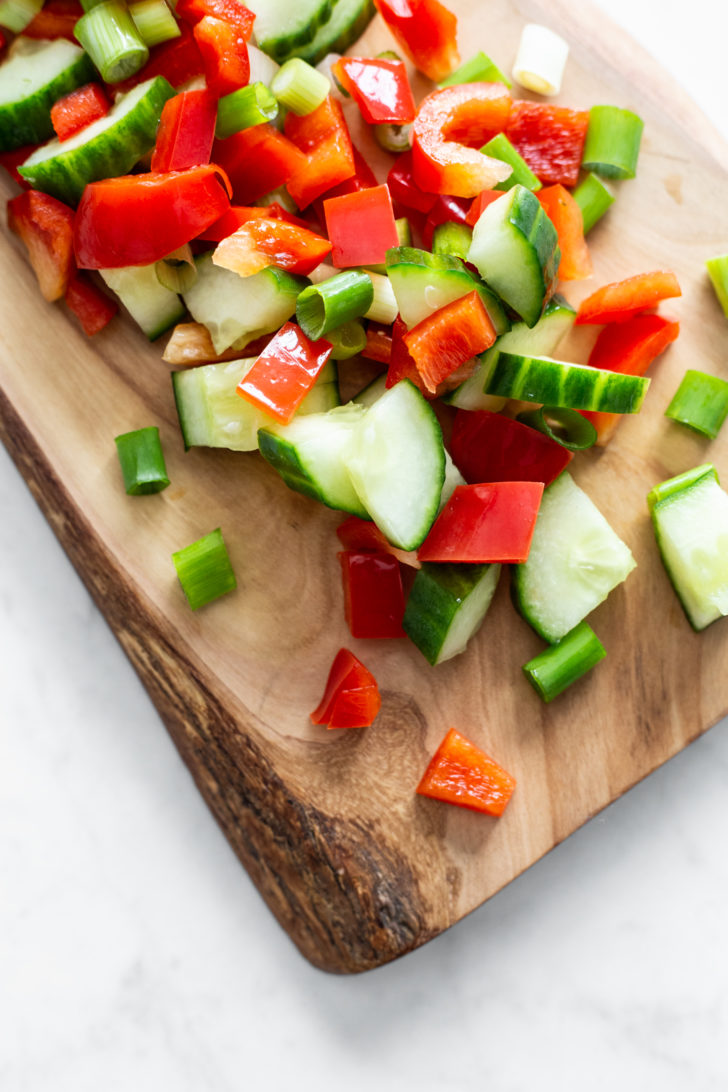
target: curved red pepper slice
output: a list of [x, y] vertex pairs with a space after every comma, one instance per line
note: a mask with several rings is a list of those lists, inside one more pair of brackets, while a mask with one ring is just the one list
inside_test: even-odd
[[394, 201], [408, 210], [412, 209], [421, 213], [429, 213], [437, 201], [437, 194], [422, 191], [414, 181], [411, 151], [400, 155], [390, 170], [387, 177], [387, 184]]
[[331, 251], [331, 242], [307, 228], [303, 228], [280, 219], [264, 217], [250, 219], [227, 237], [222, 240], [213, 257], [214, 263], [244, 276], [249, 276], [271, 265], [275, 265], [294, 274], [305, 276], [312, 272]]
[[501, 816], [516, 786], [516, 780], [479, 748], [454, 729], [450, 729], [429, 764], [416, 790], [419, 794], [495, 816]]
[[559, 183], [542, 189], [535, 194], [556, 229], [560, 253], [558, 276], [561, 281], [583, 279], [590, 276], [593, 271], [590, 254], [584, 236], [582, 211], [570, 192]]
[[657, 271], [636, 275], [619, 282], [614, 282], [600, 288], [581, 303], [576, 318], [576, 324], [597, 324], [624, 321], [643, 311], [649, 310], [665, 299], [681, 296], [681, 290], [675, 274], [671, 271]]
[[335, 657], [328, 677], [323, 697], [317, 708], [310, 715], [313, 724], [326, 725], [329, 729], [354, 727], [367, 727], [372, 724], [381, 707], [381, 699], [376, 681], [370, 671], [348, 650], [342, 647]]
[[460, 56], [457, 47], [457, 21], [455, 15], [437, 0], [375, 0], [376, 6], [390, 30], [405, 53], [418, 69], [435, 82], [441, 82], [460, 64]]
[[358, 58], [345, 56], [339, 59], [332, 67], [335, 77], [351, 95], [358, 106], [364, 120], [369, 124], [405, 124], [413, 121], [415, 114], [415, 105], [404, 62], [377, 58]]

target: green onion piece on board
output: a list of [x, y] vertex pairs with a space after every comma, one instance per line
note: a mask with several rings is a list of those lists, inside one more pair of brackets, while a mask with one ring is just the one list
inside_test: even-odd
[[130, 495], [146, 495], [160, 492], [170, 484], [157, 427], [153, 426], [118, 435], [115, 440], [126, 493]]
[[596, 105], [591, 108], [582, 161], [582, 167], [601, 176], [614, 179], [626, 179], [635, 177], [643, 128], [643, 120], [631, 111], [608, 105]]
[[490, 57], [481, 51], [476, 54], [437, 85], [440, 88], [473, 82], [497, 82], [505, 84], [509, 89], [512, 85], [510, 79], [506, 76]]
[[222, 97], [218, 102], [215, 135], [217, 139], [224, 139], [236, 133], [257, 125], [274, 120], [278, 113], [278, 103], [275, 97], [263, 83], [258, 81], [241, 88]]
[[190, 545], [172, 554], [172, 558], [178, 577], [191, 608], [195, 610], [209, 603], [236, 588], [237, 584], [220, 527]]
[[542, 184], [504, 133], [499, 133], [479, 150], [486, 155], [511, 165], [513, 169], [508, 179], [496, 185], [494, 189], [505, 192], [518, 183], [535, 193], [542, 188]]
[[719, 484], [718, 474], [713, 464], [702, 464], [697, 467], [684, 472], [672, 478], [657, 484], [649, 492], [647, 496], [648, 508], [651, 514], [656, 505], [690, 488], [703, 479], [712, 479]]
[[304, 333], [313, 340], [317, 340], [343, 324], [366, 314], [373, 302], [374, 290], [370, 276], [364, 272], [349, 270], [304, 289], [297, 298], [296, 309], [296, 318]]
[[1, 0], [0, 5], [0, 26], [18, 34], [22, 32], [40, 11], [43, 5], [43, 0]]
[[432, 246], [432, 253], [437, 254], [454, 255], [465, 262], [472, 242], [472, 229], [467, 224], [454, 222], [446, 222], [436, 226], [433, 233]]
[[584, 234], [588, 233], [604, 214], [614, 201], [615, 197], [606, 185], [596, 174], [590, 173], [576, 187], [573, 192], [573, 196], [582, 211]]
[[564, 407], [541, 406], [537, 409], [525, 411], [517, 416], [517, 420], [539, 431], [570, 451], [586, 450], [595, 444], [597, 437], [597, 432], [593, 424], [575, 410]]
[[330, 81], [319, 71], [300, 58], [292, 58], [284, 63], [271, 81], [271, 91], [279, 102], [299, 116], [309, 114], [324, 102], [331, 89]]
[[358, 355], [367, 345], [367, 335], [361, 320], [352, 320], [335, 329], [328, 332], [325, 339], [332, 345], [331, 360], [344, 360]]
[[529, 681], [546, 703], [551, 701], [585, 674], [606, 656], [606, 651], [594, 632], [586, 622], [581, 622], [556, 643], [531, 660], [523, 666], [523, 670]]
[[411, 135], [412, 131], [412, 123], [397, 124], [393, 123], [382, 123], [374, 126], [374, 135], [379, 145], [386, 151], [396, 154], [411, 150], [412, 145]]
[[688, 368], [664, 415], [712, 439], [716, 437], [728, 413], [728, 382], [715, 376]]
[[74, 35], [90, 57], [105, 82], [114, 83], [127, 79], [141, 69], [149, 57], [149, 50], [142, 40], [125, 5], [117, 0], [103, 0], [84, 14], [75, 25]]
[[722, 255], [706, 260], [706, 267], [716, 295], [723, 311], [728, 319], [728, 255]]
[[138, 0], [138, 2], [129, 5], [129, 13], [145, 45], [150, 48], [154, 46], [181, 36], [181, 30], [175, 18], [165, 0]]

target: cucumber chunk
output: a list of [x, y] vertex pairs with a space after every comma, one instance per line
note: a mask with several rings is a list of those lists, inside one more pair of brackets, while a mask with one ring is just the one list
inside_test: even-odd
[[54, 134], [49, 111], [57, 99], [95, 78], [95, 70], [90, 60], [80, 47], [64, 39], [49, 40], [17, 39], [12, 54], [0, 66], [0, 152], [10, 151], [23, 145], [42, 143]]
[[303, 46], [311, 41], [319, 27], [326, 22], [332, 12], [332, 0], [299, 0], [294, 4], [287, 0], [255, 0], [254, 9], [256, 15], [255, 32], [259, 48], [279, 62], [285, 60], [296, 46]]
[[410, 329], [441, 308], [476, 289], [490, 317], [497, 334], [504, 334], [511, 326], [499, 299], [482, 281], [467, 270], [462, 261], [453, 254], [434, 254], [411, 247], [395, 247], [387, 251], [386, 269], [392, 285], [401, 318]]
[[144, 266], [132, 266], [98, 271], [106, 284], [116, 294], [131, 316], [141, 328], [150, 341], [155, 340], [183, 318], [185, 312], [185, 308], [179, 296], [162, 285], [157, 277], [155, 264]]
[[158, 76], [139, 85], [118, 99], [107, 115], [92, 123], [67, 140], [60, 142], [56, 139], [37, 149], [19, 169], [19, 173], [35, 188], [50, 194], [71, 205], [77, 204], [86, 185], [94, 181], [126, 174], [154, 144], [163, 106], [175, 93], [165, 78]]
[[446, 564], [424, 563], [417, 573], [408, 601], [403, 620], [403, 629], [430, 663], [436, 665], [462, 653], [484, 619], [496, 589], [501, 569], [499, 564]]
[[513, 567], [513, 595], [517, 608], [541, 637], [552, 643], [561, 639], [603, 601], [616, 586], [625, 580], [636, 564], [628, 547], [616, 534], [591, 500], [566, 471], [544, 491], [527, 562]]
[[485, 381], [484, 390], [486, 394], [534, 402], [557, 407], [624, 414], [635, 413], [639, 411], [650, 383], [647, 377], [622, 374], [588, 366], [541, 357], [535, 358], [507, 352], [496, 352], [491, 362], [491, 370]]
[[373, 0], [335, 0], [330, 16], [317, 30], [313, 38], [304, 45], [299, 45], [286, 54], [286, 59], [290, 56], [298, 56], [315, 66], [329, 53], [343, 53], [361, 36], [376, 12]]

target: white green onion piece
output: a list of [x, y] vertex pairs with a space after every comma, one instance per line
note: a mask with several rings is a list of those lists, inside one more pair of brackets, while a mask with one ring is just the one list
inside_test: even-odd
[[375, 137], [379, 145], [386, 151], [396, 154], [409, 151], [412, 146], [412, 123], [402, 124], [384, 123], [373, 126]]
[[545, 650], [523, 666], [523, 670], [529, 681], [546, 703], [551, 701], [584, 675], [606, 656], [606, 651], [594, 632], [586, 622], [581, 622], [555, 644]]
[[728, 255], [722, 255], [706, 260], [706, 267], [717, 298], [726, 317], [728, 318]]
[[125, 490], [128, 495], [146, 495], [160, 492], [170, 484], [157, 427], [153, 426], [118, 435], [115, 439]]
[[504, 133], [499, 133], [480, 149], [483, 154], [509, 164], [512, 168], [512, 174], [504, 181], [497, 184], [494, 189], [500, 191], [507, 191], [518, 183], [535, 193], [543, 187], [541, 182], [528, 166], [526, 162]]
[[129, 5], [129, 13], [145, 45], [150, 48], [154, 46], [181, 36], [181, 30], [174, 16], [165, 0], [138, 0], [138, 2]]
[[390, 279], [385, 275], [367, 271], [372, 283], [373, 295], [372, 303], [363, 316], [367, 319], [387, 325], [392, 324], [395, 320], [399, 310]]
[[234, 91], [220, 98], [218, 105], [215, 135], [217, 139], [224, 139], [236, 133], [260, 124], [274, 120], [278, 112], [278, 104], [276, 98], [263, 83], [255, 82]]
[[14, 33], [18, 34], [22, 32], [39, 12], [43, 5], [43, 0], [0, 0], [0, 27], [4, 27]]
[[228, 553], [219, 527], [190, 545], [172, 554], [172, 558], [178, 577], [191, 609], [195, 610], [209, 603], [236, 588], [237, 584]]
[[326, 334], [326, 340], [332, 344], [331, 360], [345, 360], [360, 354], [367, 345], [367, 337], [363, 323], [357, 319], [345, 323]]
[[278, 63], [261, 50], [248, 42], [247, 49], [250, 68], [249, 83], [261, 82], [269, 87], [272, 81], [280, 67]]
[[322, 104], [330, 92], [330, 83], [325, 76], [300, 58], [292, 58], [283, 64], [272, 80], [271, 90], [280, 103], [299, 116], [309, 114]]
[[582, 212], [584, 234], [586, 235], [591, 229], [606, 212], [615, 199], [614, 195], [603, 181], [595, 173], [588, 173], [573, 191], [573, 196]]
[[596, 105], [591, 107], [581, 166], [603, 177], [615, 179], [635, 178], [644, 122], [639, 116], [628, 110], [609, 105]]
[[437, 85], [441, 88], [473, 82], [496, 82], [503, 83], [508, 89], [512, 86], [511, 81], [488, 55], [481, 51], [476, 54]]
[[536, 409], [525, 411], [517, 416], [517, 420], [535, 429], [570, 451], [585, 450], [593, 446], [597, 439], [597, 432], [593, 424], [574, 409], [544, 405]]
[[364, 316], [370, 308], [374, 298], [374, 291], [371, 279], [367, 273], [350, 270], [341, 273], [316, 285], [312, 285], [304, 289], [297, 298], [296, 309], [296, 319], [306, 335], [313, 340], [317, 340], [346, 322]]
[[142, 40], [125, 5], [117, 0], [104, 0], [83, 14], [74, 27], [74, 36], [87, 52], [105, 82], [114, 83], [127, 79], [141, 69], [148, 59], [149, 50]]
[[717, 436], [728, 414], [728, 382], [718, 377], [696, 370], [688, 369], [666, 411], [665, 416], [690, 428], [711, 439]]
[[515, 81], [530, 91], [543, 95], [555, 95], [559, 93], [569, 50], [568, 44], [564, 39], [549, 28], [538, 24], [526, 24], [523, 28], [515, 62], [513, 66], [512, 74]]

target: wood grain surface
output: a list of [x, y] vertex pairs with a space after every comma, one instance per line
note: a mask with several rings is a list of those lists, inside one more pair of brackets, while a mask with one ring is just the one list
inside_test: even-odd
[[[609, 653], [605, 663], [551, 706], [544, 706], [522, 677], [520, 666], [543, 646], [512, 608], [505, 574], [486, 622], [465, 655], [433, 670], [410, 643], [352, 641], [343, 620], [334, 513], [290, 491], [257, 455], [182, 449], [166, 364], [129, 321], [119, 319], [90, 342], [61, 305], [44, 305], [16, 238], [0, 236], [0, 434], [43, 511], [141, 677], [207, 803], [281, 925], [313, 964], [336, 973], [361, 971], [392, 959], [425, 942], [468, 913], [596, 813], [715, 722], [728, 708], [728, 626], [720, 622], [701, 635], [692, 633], [661, 569], [647, 514], [645, 494], [655, 482], [708, 459], [728, 476], [728, 436], [709, 444], [663, 418], [664, 410], [686, 367], [725, 374], [726, 325], [704, 275], [704, 258], [728, 250], [728, 210], [716, 195], [726, 187], [727, 149], [681, 90], [633, 43], [582, 3], [457, 0], [462, 53], [483, 48], [508, 68], [524, 21], [544, 21], [569, 39], [572, 51], [559, 103], [582, 107], [606, 101], [638, 110], [646, 123], [638, 181], [621, 184], [616, 205], [589, 237], [596, 271], [592, 281], [566, 288], [575, 303], [598, 284], [652, 268], [674, 267], [684, 295], [667, 309], [682, 320], [681, 338], [652, 369], [653, 382], [642, 413], [623, 422], [607, 450], [578, 455], [573, 472], [635, 554], [639, 567], [590, 619]], [[418, 797], [413, 792], [432, 751], [453, 724], [514, 772], [519, 786], [502, 820], [495, 820]], [[372, 730], [330, 733], [309, 724], [334, 653], [346, 644], [374, 671], [384, 695], [381, 715]], [[169, 554], [221, 525], [239, 580], [239, 591], [197, 613], [188, 611]], [[148, 424], [159, 424], [172, 485], [156, 497], [126, 498], [121, 487], [113, 436]], [[377, 19], [359, 48], [378, 51], [390, 41]], [[581, 333], [559, 354], [583, 361], [593, 333]]]

